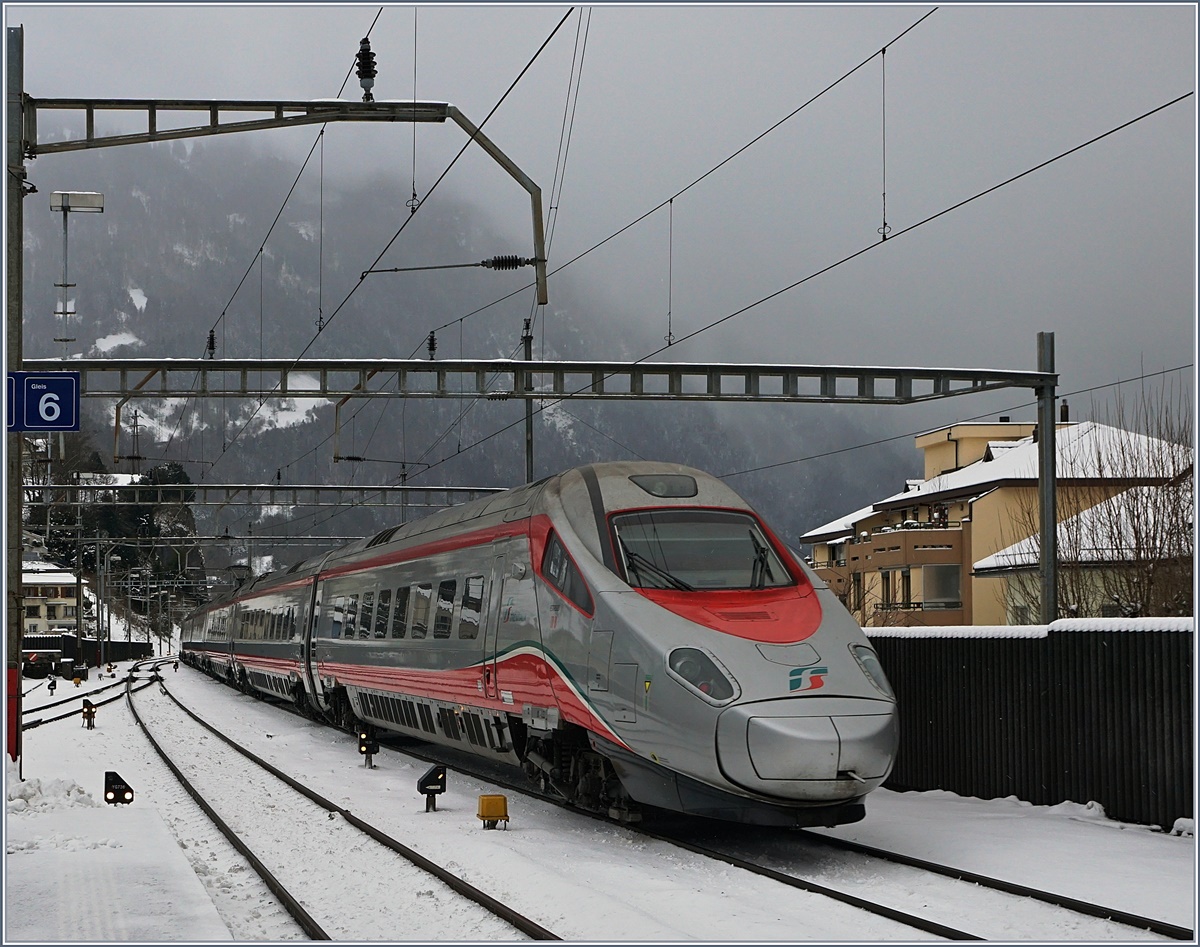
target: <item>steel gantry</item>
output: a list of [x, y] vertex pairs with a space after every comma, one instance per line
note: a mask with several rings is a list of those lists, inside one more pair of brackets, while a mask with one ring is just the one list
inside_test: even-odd
[[180, 495], [187, 493], [187, 506], [238, 507], [260, 507], [265, 506], [335, 508], [357, 507], [438, 510], [502, 492], [502, 487], [428, 487], [401, 485], [360, 486], [257, 484], [220, 484], [200, 482], [184, 484], [25, 484], [25, 506], [81, 507], [154, 505], [180, 502]]
[[[535, 268], [538, 305], [547, 305], [548, 297], [541, 189], [453, 104], [413, 100], [360, 102], [341, 100], [228, 100], [41, 98], [24, 95], [16, 112], [20, 128], [24, 158], [102, 148], [334, 122], [402, 123], [443, 123], [450, 120], [458, 126], [530, 194], [533, 231], [533, 264]], [[58, 138], [38, 141], [39, 116], [45, 112], [71, 112], [83, 115], [85, 130], [82, 138]], [[97, 132], [96, 114], [134, 113], [144, 116], [145, 131], [121, 134]], [[61, 131], [61, 123], [55, 122], [55, 135]], [[198, 113], [204, 121], [193, 120]]]
[[79, 371], [83, 397], [128, 399], [202, 397], [211, 398], [429, 398], [657, 400], [661, 401], [794, 402], [903, 404], [1012, 387], [1038, 388], [1054, 381], [1053, 372], [979, 369], [757, 364], [518, 360], [506, 359], [424, 360], [406, 359], [103, 359], [26, 359], [26, 371]]

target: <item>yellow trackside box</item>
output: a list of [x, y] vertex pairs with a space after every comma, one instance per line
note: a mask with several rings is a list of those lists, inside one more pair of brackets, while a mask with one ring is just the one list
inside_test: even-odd
[[486, 794], [478, 796], [478, 817], [483, 823], [485, 829], [494, 829], [499, 821], [503, 821], [506, 829], [509, 820], [506, 796], [493, 794]]

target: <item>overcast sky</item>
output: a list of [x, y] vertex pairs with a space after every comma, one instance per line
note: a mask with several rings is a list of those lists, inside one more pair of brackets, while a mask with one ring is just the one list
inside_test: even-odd
[[[612, 322], [633, 317], [680, 338], [870, 246], [870, 251], [677, 346], [662, 359], [1035, 368], [1036, 332], [1054, 331], [1062, 393], [1191, 363], [1195, 349], [1196, 125], [1195, 95], [907, 234], [904, 229], [1195, 89], [1196, 6], [1139, 5], [944, 5], [898, 40], [934, 6], [598, 6], [577, 8], [486, 126], [487, 135], [543, 188], [549, 209], [573, 60], [582, 50], [582, 71], [551, 252], [551, 268], [567, 261], [671, 197], [886, 46], [886, 72], [876, 57], [665, 208], [569, 268], [573, 277], [595, 286], [614, 311], [596, 313], [596, 358], [612, 357]], [[25, 26], [25, 89], [33, 97], [309, 99], [337, 96], [367, 29], [377, 58], [376, 99], [413, 98], [423, 99], [450, 102], [480, 123], [570, 8], [556, 5], [400, 6], [380, 6], [89, 5], [7, 5], [5, 24]], [[412, 190], [413, 128], [390, 126], [334, 126], [326, 142], [326, 175], [385, 177], [400, 195]], [[439, 187], [481, 206], [522, 252], [531, 251], [528, 200], [516, 184], [474, 149]], [[454, 126], [423, 126], [416, 133], [416, 187], [422, 196], [466, 139]], [[313, 129], [258, 133], [262, 147], [301, 158], [313, 142]], [[966, 398], [947, 403], [945, 419], [971, 415], [985, 403]], [[68, 166], [69, 155], [38, 158], [31, 173]], [[888, 241], [880, 244], [885, 174]], [[353, 75], [341, 96], [361, 96]], [[553, 333], [554, 280], [546, 332]]]

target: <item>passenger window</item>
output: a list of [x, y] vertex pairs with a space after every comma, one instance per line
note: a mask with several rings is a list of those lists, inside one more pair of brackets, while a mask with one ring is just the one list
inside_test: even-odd
[[358, 607], [358, 593], [346, 595], [346, 603], [343, 623], [343, 636], [347, 639], [353, 639], [356, 635]]
[[433, 634], [434, 638], [447, 638], [451, 635], [457, 580], [446, 580], [439, 583], [436, 615]]
[[431, 606], [432, 594], [432, 583], [420, 583], [415, 586], [415, 594], [412, 604], [413, 615], [412, 620], [411, 637], [415, 639], [422, 639], [426, 637]]
[[374, 629], [374, 637], [379, 640], [387, 637], [391, 596], [391, 589], [382, 589], [379, 593], [378, 607], [375, 618]]
[[374, 589], [364, 593], [359, 619], [358, 639], [367, 639], [371, 637], [371, 630], [374, 608]]
[[332, 614], [331, 637], [336, 639], [341, 637], [345, 618], [345, 596], [339, 595], [333, 599]]
[[410, 595], [410, 589], [407, 585], [397, 589], [392, 621], [391, 637], [397, 639], [405, 637]]
[[561, 594], [587, 614], [592, 615], [594, 608], [591, 597], [583, 578], [556, 534], [550, 533], [542, 563], [542, 572], [545, 577]]
[[474, 639], [478, 637], [481, 615], [484, 580], [483, 576], [472, 576], [467, 578], [464, 589], [459, 618], [458, 635], [459, 639]]

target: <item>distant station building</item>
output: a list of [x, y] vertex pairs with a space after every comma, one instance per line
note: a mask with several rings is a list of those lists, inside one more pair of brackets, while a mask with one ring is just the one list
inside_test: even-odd
[[[22, 571], [23, 628], [26, 635], [39, 635], [69, 633], [76, 634], [79, 627], [80, 602], [77, 597], [78, 587], [75, 573], [42, 558], [37, 545], [23, 552]], [[87, 589], [90, 585], [85, 578], [82, 586]]]
[[[1024, 624], [1038, 620], [1038, 450], [1036, 425], [1004, 421], [955, 424], [920, 434], [914, 442], [924, 455], [924, 479], [908, 481], [903, 490], [800, 535], [801, 544], [811, 544], [811, 563], [863, 626], [939, 626]], [[1061, 421], [1056, 430], [1060, 616], [1065, 617], [1191, 614], [1192, 601], [1168, 583], [1169, 573], [1187, 568], [1186, 588], [1191, 589], [1191, 497], [1192, 461], [1190, 448], [1094, 422]], [[1144, 589], [1146, 561], [1152, 561], [1161, 581], [1154, 589]]]

